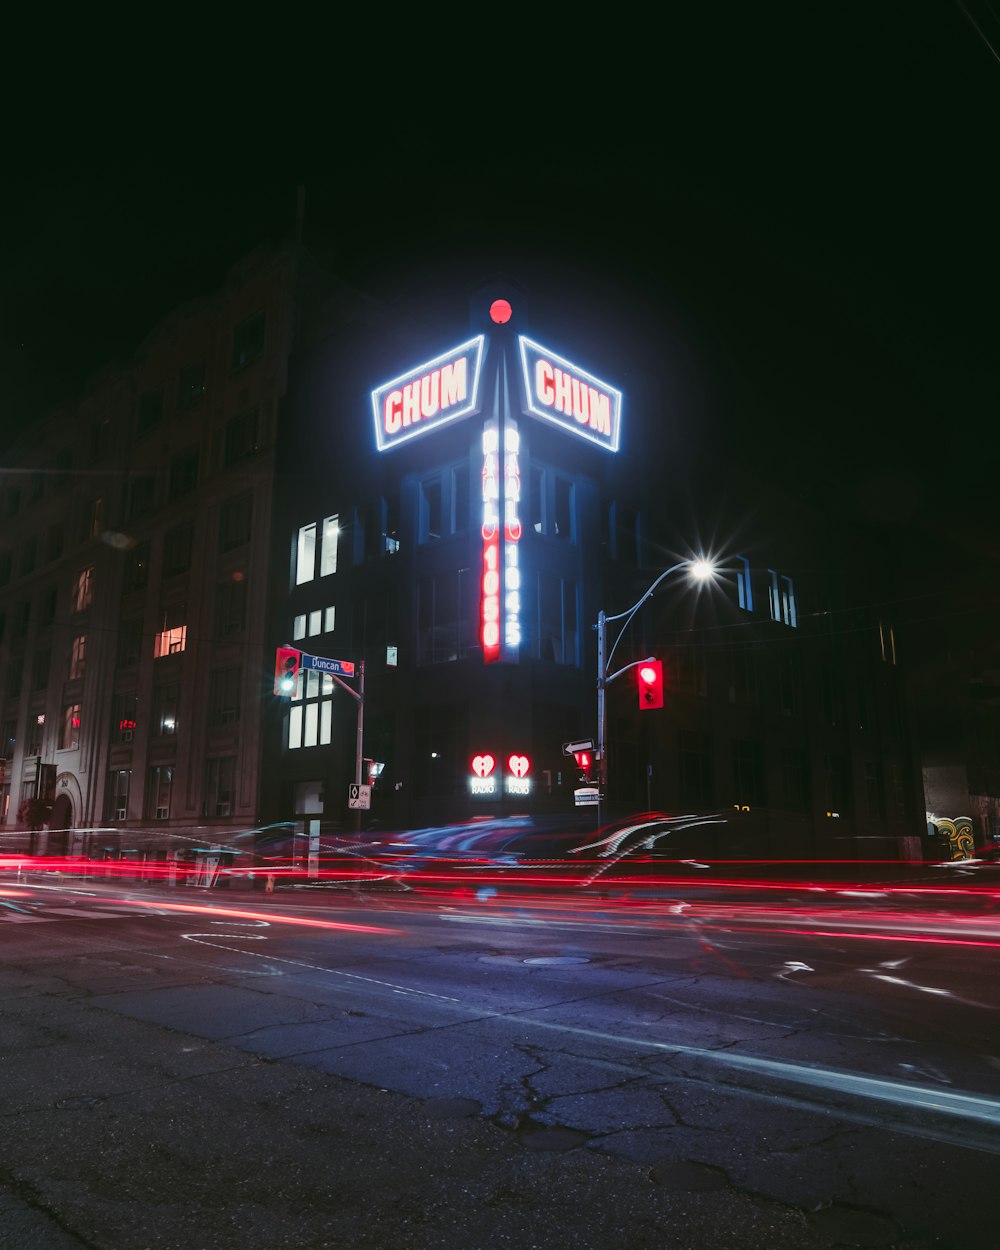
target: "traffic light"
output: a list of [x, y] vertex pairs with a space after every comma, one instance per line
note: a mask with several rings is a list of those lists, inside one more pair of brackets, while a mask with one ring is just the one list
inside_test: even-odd
[[579, 780], [584, 783], [589, 783], [591, 776], [592, 756], [590, 752], [586, 751], [574, 752], [574, 758], [576, 766], [579, 771]]
[[279, 647], [276, 651], [276, 656], [274, 680], [274, 694], [285, 697], [289, 697], [295, 692], [301, 658], [301, 654], [298, 650], [286, 647]]
[[657, 660], [646, 660], [638, 666], [638, 690], [639, 706], [641, 710], [645, 710], [663, 707], [664, 702], [662, 663]]

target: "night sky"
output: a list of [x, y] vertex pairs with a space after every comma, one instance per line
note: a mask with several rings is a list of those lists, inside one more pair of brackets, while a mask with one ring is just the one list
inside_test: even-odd
[[886, 552], [937, 581], [952, 560], [996, 572], [1000, 544], [994, 483], [1000, 397], [997, 124], [1000, 113], [1000, 24], [993, 0], [860, 4], [736, 6], [720, 21], [715, 5], [699, 25], [669, 15], [655, 49], [609, 93], [571, 89], [507, 114], [500, 103], [454, 137], [444, 128], [381, 129], [376, 119], [330, 131], [307, 160], [239, 162], [232, 170], [192, 165], [150, 143], [120, 146], [143, 154], [109, 164], [82, 149], [12, 162], [0, 216], [6, 255], [0, 314], [0, 428], [20, 430], [48, 405], [73, 394], [106, 361], [130, 352], [173, 305], [221, 286], [228, 267], [256, 243], [293, 232], [298, 186], [305, 186], [305, 240], [325, 247], [343, 276], [367, 290], [431, 310], [497, 272], [563, 294], [576, 317], [613, 307], [623, 333], [664, 366], [682, 359], [720, 462], [827, 499], [872, 528]]

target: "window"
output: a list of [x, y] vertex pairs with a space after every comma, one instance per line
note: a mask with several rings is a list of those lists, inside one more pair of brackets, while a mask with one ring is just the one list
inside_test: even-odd
[[178, 726], [179, 685], [175, 682], [164, 682], [155, 684], [153, 692], [153, 712], [152, 733], [158, 736], [170, 736], [176, 734]]
[[248, 492], [225, 502], [222, 506], [220, 524], [220, 548], [222, 552], [233, 550], [249, 542], [251, 537], [252, 517], [252, 494]]
[[467, 570], [446, 571], [435, 576], [419, 578], [418, 583], [418, 644], [417, 663], [425, 665], [454, 661], [464, 657], [468, 647], [468, 606], [466, 602], [464, 575]]
[[164, 392], [163, 387], [159, 386], [141, 394], [138, 401], [137, 432], [140, 436], [147, 433], [157, 426], [163, 418]]
[[79, 748], [81, 721], [81, 704], [71, 704], [63, 706], [59, 738], [59, 749], [70, 750]]
[[261, 355], [264, 347], [265, 315], [262, 311], [245, 320], [235, 327], [233, 335], [233, 346], [231, 366], [234, 371], [241, 369]]
[[194, 531], [193, 524], [184, 524], [167, 532], [164, 543], [164, 561], [163, 576], [169, 578], [186, 572], [191, 568]]
[[122, 821], [127, 819], [131, 774], [131, 770], [112, 770], [108, 775], [105, 797], [104, 820], [109, 821]]
[[880, 761], [866, 761], [864, 765], [864, 779], [868, 816], [880, 818], [885, 818], [885, 793], [883, 769]]
[[782, 772], [783, 804], [786, 809], [799, 812], [807, 810], [809, 798], [808, 769], [805, 752], [801, 749], [785, 747], [782, 753]]
[[680, 729], [678, 736], [679, 800], [688, 809], [696, 811], [711, 807], [715, 801], [712, 739], [708, 733]]
[[300, 527], [298, 531], [295, 561], [295, 584], [300, 585], [313, 580], [315, 576], [315, 560], [317, 527], [315, 522]]
[[163, 616], [163, 626], [154, 639], [154, 658], [160, 658], [182, 652], [186, 649], [186, 605], [177, 605], [165, 610]]
[[780, 575], [773, 569], [768, 569], [769, 584], [768, 589], [770, 616], [773, 621], [780, 622], [793, 627], [797, 627], [797, 609], [793, 579], [787, 576]]
[[573, 541], [573, 508], [574, 484], [568, 479], [558, 476], [554, 480], [554, 507], [553, 511], [554, 529], [554, 536], [567, 541]]
[[46, 543], [46, 561], [51, 562], [58, 559], [62, 555], [65, 539], [65, 524], [60, 521], [49, 527]]
[[172, 458], [169, 471], [169, 499], [174, 500], [192, 492], [196, 489], [198, 480], [199, 451], [196, 447], [188, 449]]
[[49, 586], [43, 592], [40, 601], [41, 626], [51, 625], [55, 619], [58, 597], [57, 587]]
[[204, 361], [200, 361], [187, 366], [179, 372], [178, 385], [177, 404], [179, 408], [189, 407], [198, 401], [207, 391], [206, 378], [206, 366]]
[[17, 735], [16, 729], [17, 725], [17, 718], [9, 718], [3, 722], [0, 732], [0, 750], [5, 758], [9, 760], [13, 757], [16, 745]]
[[339, 533], [339, 515], [325, 517], [322, 523], [320, 566], [320, 577], [327, 576], [337, 572], [337, 552]]
[[139, 544], [126, 553], [123, 574], [122, 593], [127, 594], [131, 592], [145, 589], [148, 581], [150, 545], [147, 541]]
[[753, 612], [753, 595], [750, 566], [747, 558], [740, 556], [736, 556], [736, 570], [738, 599], [739, 607], [748, 612]]
[[8, 551], [0, 553], [0, 586], [6, 586], [10, 581], [12, 570], [12, 554]]
[[247, 584], [245, 576], [242, 572], [238, 572], [217, 587], [216, 598], [216, 638], [223, 639], [238, 636], [244, 631], [246, 622]]
[[234, 805], [234, 787], [235, 757], [229, 756], [210, 758], [206, 761], [205, 784], [205, 794], [203, 802], [203, 816], [227, 817], [233, 815]]
[[288, 748], [295, 749], [331, 744], [332, 736], [332, 715], [334, 683], [331, 675], [310, 670], [301, 674], [289, 713], [288, 730]]
[[896, 647], [893, 627], [880, 620], [879, 625], [879, 633], [881, 657], [882, 661], [896, 665]]
[[103, 457], [109, 451], [111, 436], [111, 421], [106, 418], [101, 418], [91, 423], [89, 435], [88, 460], [93, 462]]
[[537, 654], [540, 659], [561, 664], [577, 665], [579, 661], [578, 648], [577, 583], [539, 573], [537, 601]]
[[31, 573], [35, 567], [37, 556], [37, 538], [33, 536], [26, 539], [22, 547], [21, 554], [20, 574], [24, 576]]
[[421, 480], [419, 495], [419, 542], [425, 543], [437, 540], [442, 537], [442, 484], [440, 476]]
[[134, 520], [150, 512], [155, 507], [156, 489], [156, 483], [152, 475], [142, 475], [131, 480], [127, 486], [127, 502], [126, 506], [128, 519]]
[[117, 666], [120, 669], [137, 666], [141, 657], [142, 631], [142, 619], [137, 617], [120, 620], [117, 644]]
[[240, 693], [242, 674], [242, 669], [237, 666], [215, 669], [211, 674], [209, 694], [209, 724], [213, 726], [225, 725], [235, 723], [240, 717], [241, 700]]
[[229, 419], [225, 431], [224, 454], [224, 465], [228, 467], [256, 454], [259, 449], [258, 433], [259, 421], [259, 408], [255, 408]]
[[383, 553], [389, 555], [393, 555], [398, 553], [400, 546], [400, 532], [399, 497], [395, 494], [383, 499], [383, 519], [384, 523], [383, 542]]
[[84, 676], [86, 662], [87, 634], [79, 634], [74, 637], [71, 644], [69, 671], [69, 680], [79, 679]]
[[467, 463], [451, 469], [451, 486], [452, 494], [451, 517], [451, 533], [456, 534], [463, 534], [469, 527], [470, 490], [469, 467]]
[[764, 806], [766, 799], [763, 744], [757, 740], [738, 739], [732, 742], [733, 790], [733, 800], [735, 804], [752, 808]]
[[334, 632], [335, 626], [335, 606], [329, 606], [324, 609], [323, 632], [328, 633]]
[[528, 524], [535, 533], [542, 535], [545, 531], [545, 519], [544, 472], [538, 465], [532, 464], [529, 466], [528, 483]]
[[14, 633], [16, 638], [22, 638], [27, 635], [30, 618], [30, 612], [31, 606], [29, 600], [17, 606], [14, 624]]
[[22, 656], [11, 656], [8, 662], [6, 678], [6, 695], [11, 698], [17, 698], [21, 693], [23, 677], [24, 660]]
[[49, 681], [51, 662], [51, 648], [44, 648], [35, 653], [32, 672], [32, 691], [45, 690]]
[[111, 741], [115, 744], [120, 744], [132, 742], [137, 728], [137, 707], [138, 701], [137, 694], [132, 692], [114, 694], [112, 701], [111, 726]]
[[79, 571], [73, 586], [73, 594], [70, 598], [70, 610], [76, 612], [84, 612], [94, 601], [94, 564]]
[[174, 769], [171, 765], [149, 767], [146, 794], [146, 815], [147, 819], [163, 820], [168, 819], [170, 815], [172, 788]]

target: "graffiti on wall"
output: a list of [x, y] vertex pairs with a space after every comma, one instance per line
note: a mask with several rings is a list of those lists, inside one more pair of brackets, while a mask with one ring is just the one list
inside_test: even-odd
[[939, 817], [931, 813], [926, 813], [928, 838], [940, 841], [946, 857], [952, 860], [967, 859], [973, 857], [975, 846], [972, 821], [967, 815], [953, 818]]

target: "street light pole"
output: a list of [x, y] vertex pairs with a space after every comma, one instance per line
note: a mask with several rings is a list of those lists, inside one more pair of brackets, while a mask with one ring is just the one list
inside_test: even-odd
[[[654, 658], [649, 657], [631, 662], [614, 673], [608, 671], [615, 652], [632, 618], [666, 578], [682, 569], [687, 569], [695, 580], [702, 581], [714, 576], [715, 566], [711, 560], [701, 558], [679, 562], [662, 572], [633, 606], [623, 613], [608, 616], [603, 609], [599, 611], [596, 625], [597, 637], [597, 755], [599, 767], [598, 822], [601, 823], [601, 805], [606, 801], [608, 776], [607, 751], [607, 720], [606, 689], [609, 684], [629, 670]], [[624, 622], [609, 651], [607, 644], [607, 624], [619, 621]]]

